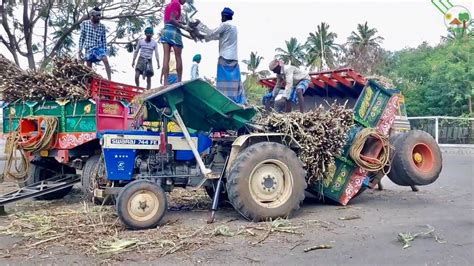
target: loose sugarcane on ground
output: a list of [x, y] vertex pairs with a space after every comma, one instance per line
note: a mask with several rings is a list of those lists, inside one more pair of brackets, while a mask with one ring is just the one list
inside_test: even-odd
[[[208, 246], [219, 245], [228, 239], [238, 239], [247, 245], [254, 246], [293, 236], [302, 236], [301, 230], [309, 226], [323, 228], [335, 226], [327, 222], [313, 221], [290, 221], [286, 219], [277, 219], [273, 221], [254, 224], [249, 224], [243, 220], [228, 218], [222, 218], [214, 224], [209, 225], [204, 222], [188, 223], [184, 217], [167, 219], [157, 228], [144, 231], [134, 231], [128, 230], [119, 222], [114, 209], [109, 206], [93, 206], [81, 202], [80, 194], [73, 193], [65, 199], [58, 201], [45, 201], [21, 202], [16, 205], [17, 210], [5, 218], [4, 222], [0, 227], [0, 236], [12, 236], [21, 238], [21, 242], [17, 246], [10, 249], [9, 254], [20, 254], [34, 248], [44, 249], [57, 247], [77, 250], [89, 256], [113, 256], [127, 252], [133, 253], [144, 252], [159, 257], [179, 252], [185, 254]], [[205, 204], [210, 205], [210, 201], [204, 190], [191, 191], [191, 190], [178, 189], [168, 195], [170, 207], [184, 205], [183, 209], [189, 208], [196, 216], [198, 212], [207, 212], [209, 206], [203, 208], [195, 205], [195, 199], [199, 199]], [[175, 213], [184, 214], [183, 210]], [[0, 256], [3, 254], [0, 248]]]

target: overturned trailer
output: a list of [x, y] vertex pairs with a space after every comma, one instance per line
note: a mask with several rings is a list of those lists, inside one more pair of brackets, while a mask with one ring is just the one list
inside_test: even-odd
[[[336, 157], [336, 163], [327, 170], [326, 178], [322, 182], [313, 184], [310, 189], [319, 194], [345, 205], [351, 199], [367, 188], [374, 188], [386, 174], [395, 183], [402, 186], [428, 185], [438, 178], [442, 168], [442, 159], [440, 150], [436, 142], [428, 133], [417, 130], [410, 130], [410, 125], [406, 115], [404, 97], [397, 88], [385, 88], [376, 80], [367, 79], [350, 68], [342, 68], [340, 69], [310, 73], [311, 83], [305, 94], [305, 108], [310, 109], [318, 105], [336, 101], [342, 103], [346, 103], [346, 107], [353, 109], [354, 124], [347, 134], [346, 142], [340, 155]], [[374, 129], [377, 133], [389, 138], [389, 143], [393, 150], [386, 167], [378, 171], [372, 171], [364, 167], [363, 161], [371, 162], [381, 158], [383, 151], [383, 144], [375, 134], [367, 136], [356, 159], [351, 156], [351, 148], [354, 148], [354, 141], [364, 129]], [[260, 79], [260, 85], [267, 87], [270, 92], [276, 84], [276, 78]]]

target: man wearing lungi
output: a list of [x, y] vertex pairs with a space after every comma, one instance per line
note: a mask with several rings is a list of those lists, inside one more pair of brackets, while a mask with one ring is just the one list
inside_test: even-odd
[[272, 92], [273, 98], [270, 102], [274, 102], [275, 97], [279, 95], [280, 89], [284, 87], [284, 91], [282, 97], [285, 102], [285, 112], [291, 112], [291, 103], [293, 102], [298, 104], [300, 112], [304, 112], [304, 99], [303, 95], [310, 83], [310, 76], [305, 72], [294, 66], [290, 65], [284, 65], [282, 61], [276, 59], [271, 61], [269, 65], [269, 69], [277, 75], [277, 81], [275, 86]]
[[234, 13], [231, 9], [226, 7], [221, 13], [221, 20], [222, 22], [219, 27], [213, 30], [207, 29], [206, 28], [204, 37], [207, 42], [213, 40], [219, 40], [219, 56], [217, 69], [216, 86], [218, 90], [238, 104], [245, 104], [246, 102], [245, 93], [241, 81], [240, 69], [238, 61], [237, 43], [238, 35], [237, 27], [233, 24], [232, 20]]
[[181, 5], [185, 4], [187, 0], [172, 0], [165, 8], [163, 21], [165, 25], [161, 33], [160, 41], [163, 46], [163, 65], [162, 72], [164, 85], [168, 85], [168, 78], [170, 71], [169, 66], [170, 56], [170, 52], [172, 48], [175, 54], [177, 75], [177, 82], [181, 82], [182, 76], [182, 53], [183, 45], [181, 33], [181, 29], [184, 29], [185, 24], [180, 21], [181, 15]]
[[[81, 30], [79, 42], [79, 60], [85, 60], [88, 67], [92, 67], [92, 63], [96, 63], [102, 61], [105, 67], [108, 79], [111, 80], [111, 70], [106, 53], [107, 53], [106, 46], [106, 28], [104, 24], [100, 23], [101, 14], [101, 10], [96, 6], [90, 13], [91, 19], [85, 21], [81, 23], [80, 28]], [[83, 50], [86, 52], [84, 57]]]
[[[158, 50], [158, 44], [152, 39], [153, 33], [153, 28], [147, 27], [145, 30], [145, 38], [138, 41], [133, 57], [132, 65], [135, 69], [135, 82], [137, 87], [139, 87], [139, 78], [141, 74], [145, 78], [146, 76], [147, 85], [147, 89], [151, 89], [151, 78], [154, 74], [152, 61], [153, 53], [155, 53], [155, 57], [157, 62], [157, 68], [160, 69], [160, 64]], [[135, 62], [139, 51], [140, 51], [140, 55], [137, 62], [136, 67], [135, 66]]]

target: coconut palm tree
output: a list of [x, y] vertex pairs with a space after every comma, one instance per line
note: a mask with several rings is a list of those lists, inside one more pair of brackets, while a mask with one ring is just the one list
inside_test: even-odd
[[357, 27], [357, 32], [352, 31], [351, 34], [348, 38], [348, 43], [353, 46], [360, 47], [380, 47], [381, 44], [384, 39], [384, 38], [380, 36], [376, 36], [376, 35], [378, 31], [376, 28], [371, 28], [369, 27], [367, 22], [363, 23], [365, 24], [358, 24]]
[[384, 38], [377, 35], [377, 29], [369, 27], [367, 21], [363, 24], [357, 24], [357, 31], [352, 31], [350, 36], [348, 37], [346, 45], [346, 58], [347, 64], [361, 72], [369, 74], [373, 68], [373, 67], [380, 59], [382, 52], [381, 45]]
[[289, 41], [285, 41], [286, 47], [285, 49], [281, 48], [276, 48], [275, 51], [279, 54], [276, 54], [276, 58], [283, 61], [286, 64], [290, 64], [298, 67], [302, 65], [303, 63], [303, 53], [304, 47], [300, 43], [299, 44], [297, 39], [292, 37]]
[[322, 22], [317, 28], [316, 32], [310, 33], [305, 45], [307, 51], [305, 59], [307, 65], [312, 69], [316, 68], [320, 70], [326, 66], [333, 69], [337, 64], [337, 56], [341, 46], [335, 43], [335, 39], [337, 38], [337, 34], [333, 32], [329, 31], [329, 24]]
[[248, 59], [242, 60], [243, 63], [247, 65], [247, 69], [253, 74], [251, 75], [255, 75], [257, 69], [260, 63], [263, 58], [256, 53], [258, 52], [251, 52], [250, 57], [250, 59]]
[[244, 89], [245, 87], [247, 99], [250, 104], [257, 105], [260, 101], [263, 94], [265, 93], [266, 89], [259, 84], [258, 81], [260, 78], [264, 78], [270, 76], [270, 71], [266, 70], [257, 71], [258, 68], [263, 57], [259, 56], [257, 52], [251, 52], [249, 59], [242, 60], [243, 63], [247, 65], [248, 72], [241, 72], [241, 74], [245, 76], [245, 80], [243, 83]]

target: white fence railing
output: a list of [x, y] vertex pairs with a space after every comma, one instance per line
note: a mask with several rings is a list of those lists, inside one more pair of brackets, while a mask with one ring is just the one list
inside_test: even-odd
[[439, 144], [454, 145], [474, 145], [474, 118], [453, 117], [441, 116], [427, 116], [423, 117], [408, 117], [412, 129], [418, 129], [426, 131], [434, 137]]

